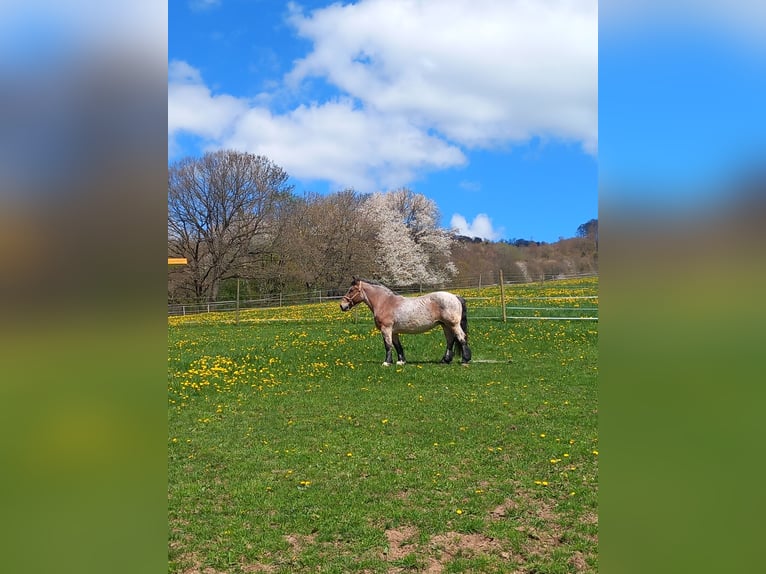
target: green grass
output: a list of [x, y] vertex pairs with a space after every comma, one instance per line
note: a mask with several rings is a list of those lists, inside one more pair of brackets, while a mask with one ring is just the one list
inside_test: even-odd
[[[401, 337], [409, 362], [404, 366], [382, 367], [384, 348], [367, 309], [341, 314], [337, 303], [243, 312], [237, 325], [231, 313], [169, 319], [169, 489], [169, 572], [410, 572], [428, 570], [450, 572], [597, 572], [597, 322], [588, 321], [526, 321], [470, 320], [500, 304], [498, 288], [481, 290], [458, 292], [469, 298], [469, 334], [474, 360], [469, 366], [439, 364], [444, 342], [441, 330]], [[596, 294], [597, 279], [519, 286], [524, 295]]]

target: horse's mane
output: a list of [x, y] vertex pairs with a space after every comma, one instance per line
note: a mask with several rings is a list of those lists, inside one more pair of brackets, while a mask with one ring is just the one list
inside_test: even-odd
[[385, 285], [375, 280], [371, 280], [364, 278], [357, 278], [356, 277], [357, 281], [361, 281], [374, 286], [380, 287], [384, 289], [393, 294], [395, 294], [395, 292]]

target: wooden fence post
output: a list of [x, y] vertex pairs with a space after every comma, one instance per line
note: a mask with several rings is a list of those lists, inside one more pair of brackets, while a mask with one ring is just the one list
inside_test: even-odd
[[240, 278], [237, 278], [236, 304], [235, 324], [239, 325], [240, 298]]
[[503, 273], [502, 269], [499, 271], [500, 289], [501, 302], [502, 312], [502, 316], [503, 322], [507, 322], [507, 317], [505, 301]]

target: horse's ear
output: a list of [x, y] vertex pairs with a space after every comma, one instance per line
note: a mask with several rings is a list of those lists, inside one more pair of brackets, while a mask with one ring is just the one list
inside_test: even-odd
[[358, 284], [359, 280], [355, 275], [353, 276], [352, 277], [352, 285]]

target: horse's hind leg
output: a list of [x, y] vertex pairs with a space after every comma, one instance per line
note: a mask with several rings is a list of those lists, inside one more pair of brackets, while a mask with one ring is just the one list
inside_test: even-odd
[[461, 356], [461, 360], [462, 364], [467, 364], [471, 359], [471, 351], [467, 341], [467, 336], [460, 326], [449, 327], [445, 325], [444, 330], [445, 336], [447, 340], [447, 350], [441, 362], [450, 363], [455, 353], [455, 347], [459, 348]]
[[446, 325], [442, 325], [446, 341], [446, 348], [445, 353], [441, 361], [443, 363], [448, 364], [452, 361], [454, 352], [454, 346], [457, 341], [450, 327]]
[[400, 341], [398, 333], [392, 333], [392, 342], [395, 349], [397, 353], [398, 358], [397, 363], [399, 365], [404, 365], [406, 362], [402, 345]]
[[472, 355], [471, 350], [468, 344], [467, 335], [463, 332], [462, 328], [458, 328], [455, 337], [455, 342], [459, 345], [461, 352], [462, 364], [466, 364], [470, 362]]
[[455, 333], [456, 339], [461, 348], [462, 364], [466, 365], [471, 359], [472, 354], [467, 340], [468, 334], [468, 320], [467, 315], [466, 302], [464, 298], [458, 297], [461, 305], [461, 317], [459, 325], [455, 327]]

